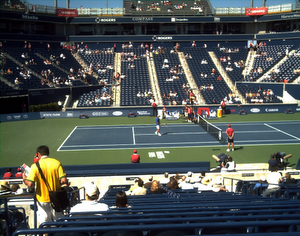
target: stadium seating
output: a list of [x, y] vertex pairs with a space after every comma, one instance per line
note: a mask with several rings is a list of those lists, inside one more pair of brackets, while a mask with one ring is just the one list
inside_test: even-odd
[[[236, 47], [228, 48], [222, 47], [224, 48], [214, 48], [214, 52], [215, 52], [217, 58], [220, 59], [225, 57], [227, 61], [222, 61], [220, 60], [221, 65], [223, 66], [224, 70], [226, 70], [228, 75], [233, 82], [239, 81], [243, 81], [242, 72], [244, 68], [243, 66], [246, 61], [248, 53], [248, 49], [244, 47]], [[231, 71], [226, 69], [227, 66], [231, 66], [233, 70]], [[241, 62], [241, 65], [238, 65], [239, 62]], [[228, 58], [230, 58], [229, 62]]]
[[[268, 46], [261, 46], [257, 51], [255, 59], [254, 58], [253, 68], [250, 74], [246, 76], [245, 81], [255, 81], [270, 69], [283, 58], [286, 54], [286, 50], [288, 47], [289, 51], [293, 46], [294, 45], [272, 45]], [[261, 68], [261, 72], [258, 72], [259, 68]], [[271, 60], [267, 60], [268, 57]]]
[[[225, 97], [227, 97], [231, 90], [229, 88], [224, 80], [217, 80], [217, 77], [220, 75], [218, 71], [212, 76], [212, 71], [215, 67], [215, 66], [210, 57], [206, 49], [197, 47], [193, 47], [187, 48], [187, 47], [183, 49], [184, 54], [191, 54], [193, 60], [187, 60], [189, 66], [192, 74], [196, 83], [198, 87], [207, 104], [211, 104], [215, 103], [219, 104]], [[213, 83], [214, 88], [213, 90], [209, 89], [200, 89], [202, 87], [206, 88]], [[208, 64], [201, 64], [202, 60], [206, 60]], [[201, 77], [201, 73], [205, 74]], [[204, 77], [206, 73], [207, 77]]]
[[270, 76], [270, 78], [266, 78], [261, 81], [263, 82], [278, 82], [291, 83], [299, 76], [299, 72], [295, 72], [295, 68], [296, 69], [300, 68], [300, 63], [299, 56], [300, 50], [299, 48], [295, 51], [294, 55], [290, 56], [285, 62], [278, 67], [278, 71], [276, 72], [272, 72]]
[[[263, 234], [280, 232], [286, 235], [292, 234], [295, 232], [299, 233], [300, 202], [281, 198], [263, 198], [259, 196], [251, 196], [227, 192], [209, 192], [194, 193], [182, 190], [173, 195], [169, 194], [149, 194], [141, 196], [128, 196], [128, 202], [131, 207], [123, 208], [113, 208], [109, 211], [99, 212], [84, 212], [72, 213], [68, 216], [63, 217], [54, 222], [49, 222], [41, 224], [39, 228], [35, 230], [32, 229], [16, 231], [14, 235], [29, 233], [41, 233], [45, 232], [46, 227], [52, 226], [46, 230], [50, 233], [71, 233], [82, 232], [86, 233], [90, 232], [99, 235], [112, 234], [117, 231], [122, 235], [126, 235], [125, 232], [130, 235], [146, 235], [150, 236], [167, 235], [203, 235], [218, 234], [222, 235], [227, 234]], [[100, 201], [106, 203], [110, 206], [114, 206], [114, 195], [109, 195]]]
[[[146, 52], [145, 48], [132, 48], [134, 49], [127, 48], [122, 49], [124, 54], [121, 59], [121, 72], [122, 76], [125, 76], [124, 79], [121, 79], [121, 106], [131, 106], [135, 105], [140, 106], [151, 105], [149, 101], [152, 96], [151, 87], [150, 83], [147, 63], [147, 59], [145, 56]], [[129, 57], [132, 60], [128, 60]], [[136, 96], [139, 94], [141, 96]]]

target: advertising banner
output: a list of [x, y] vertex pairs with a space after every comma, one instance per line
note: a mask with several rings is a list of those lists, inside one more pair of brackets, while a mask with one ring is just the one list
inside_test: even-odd
[[65, 9], [57, 8], [56, 11], [56, 15], [60, 17], [77, 17], [78, 15], [77, 9]]
[[262, 7], [258, 8], [246, 8], [246, 14], [247, 16], [251, 16], [266, 15], [267, 13], [267, 7]]

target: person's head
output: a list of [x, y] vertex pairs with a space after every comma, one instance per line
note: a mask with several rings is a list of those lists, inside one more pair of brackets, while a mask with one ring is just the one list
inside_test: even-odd
[[229, 163], [230, 162], [232, 162], [232, 157], [230, 155], [228, 158]]
[[289, 173], [285, 173], [285, 178], [287, 179], [291, 179], [291, 175]]
[[186, 176], [184, 174], [181, 179], [183, 183], [186, 179]]
[[7, 172], [11, 172], [13, 170], [11, 168], [7, 168], [6, 170]]
[[178, 182], [180, 178], [179, 173], [178, 172], [176, 175], [175, 173], [175, 178]]
[[151, 191], [154, 192], [159, 190], [161, 186], [160, 187], [160, 183], [156, 180], [154, 180], [151, 185]]
[[[232, 125], [228, 124], [228, 128], [231, 128], [231, 126]], [[223, 99], [223, 101], [224, 101], [224, 100]]]
[[19, 168], [21, 167], [17, 168], [17, 172], [22, 172], [21, 168]]
[[200, 172], [201, 175], [199, 176], [205, 177], [206, 171], [204, 171], [204, 170]]
[[274, 154], [271, 154], [270, 157], [272, 159], [276, 158], [275, 157]]
[[164, 175], [165, 178], [168, 178], [169, 175], [168, 172], [165, 172]]
[[170, 189], [178, 189], [179, 187], [179, 185], [175, 178], [171, 178], [173, 179], [170, 179]]
[[97, 200], [99, 197], [100, 192], [98, 188], [94, 183], [95, 182], [89, 182], [84, 185], [85, 191], [86, 200], [93, 201], [93, 200]]
[[133, 153], [136, 154], [137, 154], [137, 150], [134, 150]]
[[153, 176], [150, 176], [148, 180], [150, 181], [148, 182], [152, 182], [153, 180]]
[[127, 207], [127, 197], [125, 192], [123, 191], [118, 191], [116, 195], [115, 202], [116, 200], [116, 207]]
[[136, 180], [135, 178], [135, 185], [136, 183], [139, 187], [143, 187], [144, 183], [142, 179], [141, 178], [137, 178]]
[[45, 145], [42, 145], [38, 147], [36, 151], [37, 155], [40, 156], [49, 156], [49, 147]]

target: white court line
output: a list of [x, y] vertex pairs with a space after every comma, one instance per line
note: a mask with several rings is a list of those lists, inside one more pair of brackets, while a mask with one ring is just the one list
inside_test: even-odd
[[[234, 133], [244, 133], [242, 134], [247, 133], [260, 133], [262, 132], [267, 133], [274, 133], [279, 131], [273, 130], [266, 130], [252, 131], [244, 131], [240, 130], [238, 131], [234, 131]], [[225, 133], [227, 132], [222, 132]]]
[[[201, 134], [205, 134], [206, 136], [207, 132], [188, 132], [178, 133], [168, 132], [167, 136], [168, 135], [179, 135], [186, 134], [190, 135], [197, 134], [195, 135]], [[146, 134], [136, 134], [136, 136], [151, 136], [156, 135], [151, 133], [152, 134], [147, 133], [149, 134], [144, 133]], [[163, 135], [163, 132], [162, 133]]]
[[275, 130], [282, 133], [287, 135], [300, 141], [300, 138], [299, 138], [295, 136], [285, 132], [272, 126], [265, 123], [263, 124], [266, 125], [266, 126]]
[[278, 142], [291, 141], [295, 141], [295, 139], [279, 139], [277, 140], [248, 140], [238, 141], [234, 140], [235, 143], [249, 143], [253, 142], [251, 143], [260, 142]]
[[64, 144], [67, 140], [77, 128], [77, 126], [76, 126], [67, 137], [60, 146], [57, 150], [58, 152], [60, 149]]
[[135, 132], [134, 127], [132, 127], [132, 131], [133, 139], [133, 144], [135, 145], [136, 144], [135, 137]]
[[90, 127], [78, 127], [78, 130], [82, 130], [84, 129], [88, 130], [103, 129], [121, 129], [119, 128], [125, 129], [125, 128], [127, 129], [131, 127], [116, 126], [110, 126], [102, 127], [92, 126]]

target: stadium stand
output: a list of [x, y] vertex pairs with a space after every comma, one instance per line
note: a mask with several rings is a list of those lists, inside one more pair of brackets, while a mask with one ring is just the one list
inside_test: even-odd
[[173, 105], [182, 104], [183, 99], [189, 102], [189, 95], [188, 91], [183, 89], [183, 84], [188, 84], [185, 74], [179, 60], [177, 53], [171, 53], [172, 48], [166, 48], [164, 53], [158, 54], [154, 54], [153, 57], [159, 86], [161, 91], [161, 95], [163, 99], [163, 103], [166, 105]]
[[149, 101], [152, 97], [151, 87], [150, 82], [145, 48], [123, 48], [121, 55], [121, 69], [122, 73], [121, 77], [125, 76], [121, 81], [121, 106], [130, 106], [134, 105], [141, 106], [149, 105], [150, 103]]
[[[229, 88], [226, 83], [223, 79], [219, 80], [217, 79], [220, 75], [216, 69], [212, 60], [208, 54], [207, 49], [198, 47], [193, 47], [189, 48], [183, 48], [184, 54], [191, 54], [193, 60], [187, 60], [189, 66], [192, 74], [197, 85], [199, 89], [207, 104], [212, 104], [216, 103], [218, 104], [226, 97], [227, 97], [231, 90]], [[204, 89], [212, 84], [215, 89]], [[200, 63], [206, 60], [207, 64]], [[213, 73], [213, 68], [217, 72]]]

